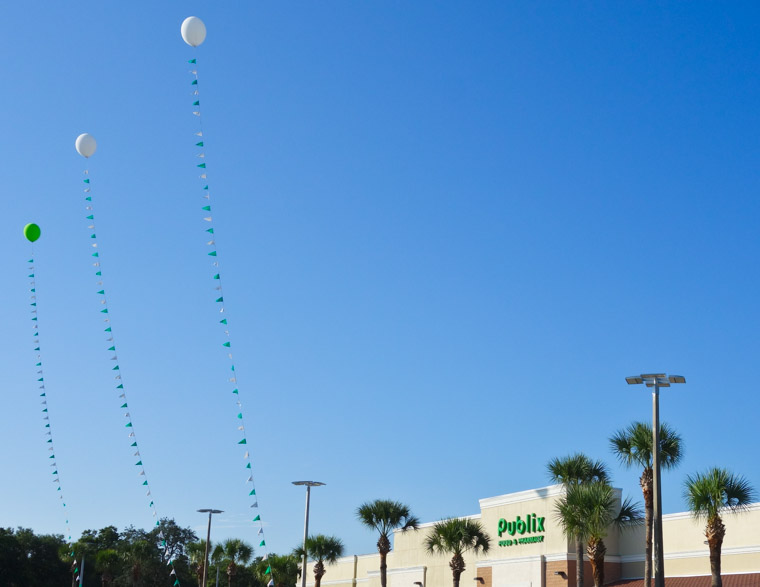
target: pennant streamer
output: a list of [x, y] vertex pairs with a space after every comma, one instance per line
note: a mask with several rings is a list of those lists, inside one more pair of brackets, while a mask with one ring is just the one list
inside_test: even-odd
[[[148, 480], [138, 444], [133, 421], [130, 412], [124, 383], [118, 356], [102, 274], [101, 261], [96, 231], [92, 185], [89, 173], [89, 168], [85, 168], [84, 176], [85, 211], [90, 240], [92, 265], [96, 279], [97, 293], [103, 321], [105, 342], [110, 359], [113, 363], [111, 369], [113, 377], [113, 384], [125, 421], [124, 427], [127, 434], [127, 440], [134, 456], [137, 460], [134, 465], [137, 469], [137, 477], [145, 491], [146, 501], [151, 512], [156, 527], [160, 526], [159, 518]], [[161, 547], [165, 550], [166, 544], [163, 533], [159, 532]], [[174, 577], [174, 562], [171, 558], [166, 562], [172, 569], [170, 576]], [[90, 157], [83, 154], [78, 139], [77, 150], [86, 157]], [[93, 139], [87, 135], [93, 143], [92, 153], [95, 149]], [[174, 585], [179, 585], [179, 581], [175, 580]]]
[[[214, 288], [214, 302], [218, 310], [221, 339], [218, 345], [225, 351], [229, 367], [227, 379], [228, 387], [233, 398], [236, 416], [235, 421], [241, 437], [237, 445], [248, 445], [241, 400], [237, 383], [237, 377], [227, 315], [225, 307], [219, 256], [215, 240], [215, 232], [213, 220], [211, 196], [209, 185], [201, 111], [201, 104], [197, 57], [188, 61], [191, 67], [189, 71], [192, 78], [190, 82], [191, 112], [196, 121], [196, 131], [193, 135], [193, 142], [196, 149], [194, 166], [198, 174], [199, 184], [200, 208], [206, 242], [211, 263], [211, 277]], [[245, 450], [243, 456], [245, 479], [244, 484], [250, 500], [250, 508], [258, 509], [255, 484], [252, 473], [252, 462], [249, 451]], [[258, 529], [257, 535], [262, 538], [259, 546], [264, 549], [263, 559], [269, 558], [264, 537], [264, 527], [260, 515], [252, 515], [250, 519]], [[205, 39], [205, 25], [202, 32]]]
[[[64, 510], [66, 529], [66, 541], [68, 549], [73, 557], [71, 530], [62, 487], [53, 438], [49, 409], [47, 401], [47, 391], [44, 376], [39, 329], [36, 275], [33, 244], [29, 246], [32, 250], [29, 264], [31, 320], [32, 322], [34, 351], [36, 360], [35, 365], [37, 386], [41, 400], [41, 411], [43, 416], [45, 445], [48, 453], [47, 458], [51, 471], [52, 481], [56, 488], [56, 492]], [[32, 243], [39, 238], [39, 227], [33, 224], [29, 224], [24, 231], [26, 238]]]

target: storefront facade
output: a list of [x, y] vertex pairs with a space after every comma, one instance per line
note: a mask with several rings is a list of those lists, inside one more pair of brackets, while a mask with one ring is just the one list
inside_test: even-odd
[[[480, 513], [467, 517], [479, 520], [492, 539], [488, 554], [477, 556], [465, 555], [466, 569], [460, 580], [461, 587], [575, 587], [575, 548], [564, 536], [555, 514], [556, 503], [565, 490], [559, 485], [480, 499]], [[395, 532], [394, 549], [388, 556], [388, 587], [441, 587], [453, 584], [449, 565], [450, 557], [429, 555], [423, 542], [435, 522], [421, 524], [419, 531]], [[696, 521], [687, 513], [663, 516], [663, 528], [666, 576], [697, 576], [710, 574], [708, 550], [704, 542], [704, 524]], [[757, 573], [760, 580], [760, 503], [741, 515], [725, 514], [726, 536], [723, 548], [723, 574]], [[621, 579], [642, 577], [644, 562], [644, 529], [639, 527], [621, 533], [611, 527], [605, 542], [607, 549], [605, 566], [606, 584]], [[379, 556], [374, 554], [343, 557], [334, 565], [329, 565], [322, 586], [380, 587]], [[585, 564], [588, 585], [592, 584], [589, 563]], [[313, 584], [312, 568], [310, 564], [307, 584]], [[622, 493], [616, 489], [618, 503]]]

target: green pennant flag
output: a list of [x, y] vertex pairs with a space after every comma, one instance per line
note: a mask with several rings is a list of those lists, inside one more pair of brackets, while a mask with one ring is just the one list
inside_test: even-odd
[[[197, 143], [196, 142], [196, 146], [202, 147], [204, 146], [204, 142], [202, 141]], [[196, 105], [198, 104], [193, 104]]]
[[201, 189], [206, 190], [210, 189], [209, 188], [209, 187], [210, 186], [206, 185]]
[[58, 471], [56, 470], [51, 474], [55, 475], [58, 474]]
[[94, 219], [94, 215], [90, 215], [86, 217], [86, 219], [91, 220], [93, 220]]
[[102, 274], [102, 272], [100, 271], [98, 271], [94, 274], [97, 276], [101, 276]]
[[262, 547], [266, 545], [265, 540], [262, 540], [259, 546]]
[[34, 317], [30, 320], [35, 321], [39, 320], [38, 319], [37, 317]]
[[178, 579], [176, 579], [173, 585], [173, 587], [176, 587], [180, 585], [180, 583]]
[[191, 64], [196, 64], [196, 60], [195, 58], [190, 60], [187, 62]]
[[208, 228], [210, 229], [206, 229], [206, 232], [213, 234], [214, 233], [214, 229], [212, 228]]
[[231, 344], [230, 342], [227, 342], [223, 343], [224, 348], [225, 347], [229, 347], [228, 348], [232, 345]]
[[119, 384], [116, 388], [117, 389], [124, 389], [123, 384]]
[[99, 253], [97, 252], [96, 252], [91, 255], [94, 257], [99, 257]]
[[144, 464], [142, 462], [141, 460], [136, 463], [135, 462], [135, 466], [139, 466]]
[[239, 394], [239, 390], [236, 388], [237, 389], [233, 389], [232, 393], [235, 394]]
[[[48, 409], [46, 408], [41, 411], [44, 413], [48, 412]], [[51, 442], [53, 441], [49, 441], [47, 442]]]
[[260, 521], [260, 515], [257, 515], [252, 521], [254, 522], [259, 521]]
[[206, 206], [202, 207], [202, 210], [206, 211], [210, 211], [211, 209], [211, 207], [209, 206]]
[[92, 234], [90, 238], [94, 239], [96, 238], [96, 234]]
[[36, 381], [41, 382], [45, 381], [44, 380], [44, 378], [40, 378]]
[[121, 408], [127, 408], [128, 406], [126, 402], [119, 407]]
[[220, 320], [221, 325], [222, 324], [226, 324], [224, 325], [228, 324], [226, 317], [225, 319]]
[[198, 164], [197, 167], [206, 169], [206, 164], [204, 163], [200, 163], [202, 164]]
[[213, 277], [213, 279], [218, 280], [220, 279], [220, 274], [215, 274]]
[[252, 496], [256, 494], [255, 489], [252, 489], [250, 493], [249, 492], [249, 496]]
[[129, 446], [133, 447], [137, 447], [137, 443], [135, 442], [134, 442]]
[[90, 201], [90, 202], [92, 201], [92, 197], [89, 196], [85, 198], [86, 201]]
[[265, 575], [267, 575], [271, 574], [271, 566], [267, 566], [267, 567], [265, 571]]
[[[147, 486], [148, 484], [147, 480], [145, 480], [142, 484], [143, 486]], [[158, 521], [157, 524], [158, 526]]]
[[[247, 444], [247, 442], [245, 438], [243, 439], [236, 444], [243, 445]], [[46, 409], [45, 411], [47, 411]]]
[[108, 309], [106, 308], [103, 309], [99, 312], [104, 313], [108, 313]]
[[198, 84], [198, 80], [193, 80], [191, 83], [191, 85], [196, 85]]
[[223, 297], [221, 297], [216, 300], [216, 303], [220, 303], [223, 302]]
[[105, 295], [105, 291], [103, 290], [99, 290], [96, 294]]
[[[194, 102], [193, 103], [194, 106], [199, 106], [199, 100], [198, 100]], [[201, 143], [198, 143], [197, 146], [203, 146], [203, 145], [202, 141]]]
[[87, 178], [83, 180], [83, 182], [88, 184], [90, 183], [90, 179], [88, 178]]
[[30, 292], [31, 291], [33, 293], [37, 292], [36, 291], [36, 290], [35, 288], [31, 288]]
[[238, 419], [242, 419], [243, 417], [242, 413], [238, 413], [237, 417]]
[[119, 366], [117, 365], [113, 368], [111, 369], [113, 370], [120, 370]]
[[34, 274], [32, 274], [28, 275], [29, 278], [33, 278], [35, 277]]
[[45, 424], [46, 429], [47, 428], [50, 428], [50, 424]]
[[112, 330], [112, 328], [110, 326], [106, 328], [103, 330], [106, 332], [111, 332]]
[[251, 465], [252, 464], [248, 463], [245, 468], [250, 469], [251, 469]]
[[35, 351], [40, 351], [40, 347], [35, 347], [37, 348], [34, 348]]
[[109, 347], [108, 350], [111, 351], [115, 351], [115, 346], [111, 346], [113, 347]]
[[217, 252], [216, 251], [212, 251], [207, 254], [210, 256], [217, 256]]
[[131, 422], [128, 422], [125, 427], [131, 427], [133, 426]]

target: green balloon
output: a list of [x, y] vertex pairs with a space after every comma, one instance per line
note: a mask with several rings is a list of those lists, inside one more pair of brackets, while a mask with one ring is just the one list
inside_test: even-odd
[[33, 223], [28, 223], [24, 228], [24, 235], [30, 242], [34, 242], [39, 239], [40, 235], [41, 235], [41, 231], [39, 226]]

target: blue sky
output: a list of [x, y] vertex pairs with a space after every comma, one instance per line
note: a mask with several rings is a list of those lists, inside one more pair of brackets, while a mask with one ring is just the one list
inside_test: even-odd
[[[76, 136], [89, 131], [99, 142], [90, 164], [104, 280], [132, 415], [159, 514], [202, 530], [201, 507], [224, 509], [214, 526], [215, 539], [237, 536], [258, 544], [248, 511], [234, 403], [230, 398], [198, 197], [188, 59], [198, 58], [208, 170], [226, 302], [260, 505], [271, 551], [288, 551], [301, 540], [304, 496], [290, 481], [313, 478], [328, 483], [313, 492], [311, 529], [344, 538], [349, 553], [373, 552], [377, 538], [354, 521], [355, 506], [377, 497], [403, 500], [425, 521], [477, 512], [477, 499], [546, 485], [545, 462], [577, 450], [610, 462], [616, 485], [639, 498], [638, 472], [618, 468], [606, 439], [629, 422], [652, 417], [648, 390], [626, 386], [624, 376], [652, 371], [684, 374], [688, 383], [662, 392], [662, 418], [682, 433], [687, 453], [681, 467], [664, 478], [664, 511], [683, 511], [683, 477], [717, 464], [745, 475], [760, 489], [757, 455], [758, 251], [760, 12], [754, 3], [265, 2], [212, 4], [192, 1], [128, 4], [74, 2], [64, 6], [7, 6], [2, 23], [5, 213], [2, 220], [7, 246], [2, 304], [0, 436], [4, 482], [0, 490], [0, 524], [62, 534], [66, 526], [47, 464], [34, 362], [23, 224], [37, 222], [44, 233], [34, 248], [42, 353], [57, 459], [72, 529], [153, 524], [131, 456], [103, 338], [81, 191], [84, 162], [73, 149]], [[179, 25], [190, 14], [204, 19], [208, 38], [195, 52], [180, 39]]]

